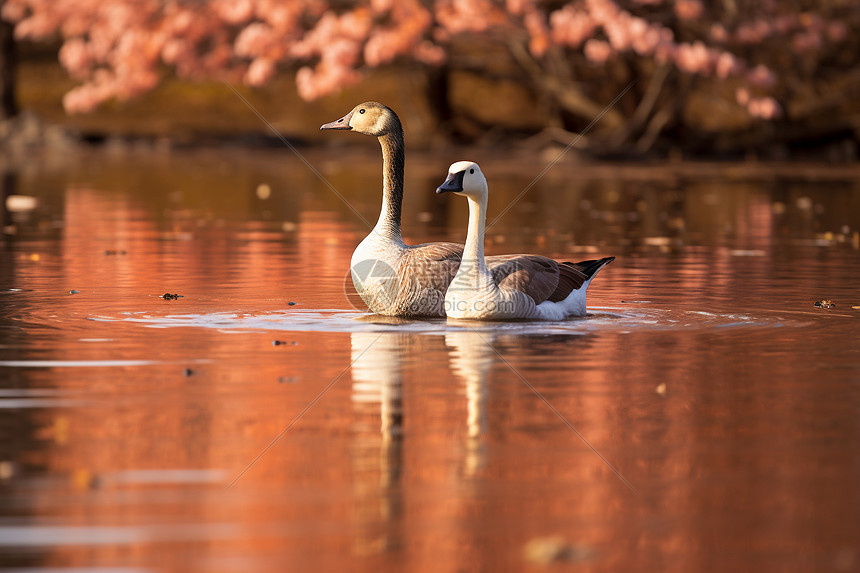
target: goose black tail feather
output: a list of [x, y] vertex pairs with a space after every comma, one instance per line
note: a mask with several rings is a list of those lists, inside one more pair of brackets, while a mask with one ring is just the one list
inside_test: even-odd
[[591, 278], [601, 269], [607, 264], [613, 261], [615, 257], [608, 257], [597, 260], [593, 260], [581, 261], [576, 263], [568, 262], [559, 263], [559, 283], [555, 290], [547, 300], [554, 302], [558, 302], [565, 299], [574, 290], [581, 288], [584, 283]]
[[565, 265], [572, 265], [582, 272], [588, 278], [592, 277], [601, 269], [606, 265], [613, 261], [616, 257], [607, 257], [596, 260], [581, 261], [576, 263], [561, 263]]

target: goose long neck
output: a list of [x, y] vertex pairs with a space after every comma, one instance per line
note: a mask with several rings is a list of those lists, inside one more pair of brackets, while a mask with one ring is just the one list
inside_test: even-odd
[[471, 262], [479, 273], [487, 273], [484, 250], [486, 214], [486, 199], [478, 200], [468, 197], [469, 211], [470, 212], [466, 242], [463, 255], [463, 261]]
[[383, 202], [379, 220], [376, 227], [378, 231], [391, 238], [401, 239], [401, 211], [404, 187], [405, 148], [402, 129], [397, 129], [378, 138], [382, 149], [383, 159]]

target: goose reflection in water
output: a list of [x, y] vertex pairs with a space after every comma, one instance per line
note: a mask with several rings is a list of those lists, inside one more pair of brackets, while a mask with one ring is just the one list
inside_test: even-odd
[[[380, 457], [381, 484], [383, 488], [396, 485], [400, 475], [403, 443], [402, 439], [403, 411], [402, 389], [405, 370], [426, 352], [428, 345], [437, 346], [441, 341], [439, 337], [406, 333], [352, 333], [352, 352], [353, 402], [365, 413], [368, 406], [379, 404], [381, 440]], [[462, 383], [466, 399], [467, 416], [465, 421], [466, 437], [463, 465], [465, 475], [471, 477], [484, 465], [485, 451], [482, 441], [487, 429], [486, 401], [487, 393], [487, 372], [498, 357], [487, 343], [496, 339], [490, 334], [479, 334], [473, 331], [452, 331], [445, 334], [444, 343], [448, 351], [450, 369]]]
[[[584, 335], [562, 335], [554, 334], [520, 335], [501, 334], [488, 330], [477, 331], [471, 329], [446, 332], [445, 343], [449, 350], [449, 363], [451, 371], [463, 382], [467, 408], [467, 438], [465, 450], [464, 475], [473, 478], [487, 463], [487, 435], [494, 430], [489, 421], [491, 389], [489, 375], [495, 364], [497, 373], [506, 376], [513, 374], [514, 383], [522, 383], [520, 377], [529, 373], [515, 371], [508, 360], [513, 358], [518, 362], [543, 364], [549, 359], [568, 359], [572, 354], [572, 347], [576, 347], [576, 352], [582, 352], [590, 345], [591, 337]], [[544, 408], [538, 397], [529, 392], [522, 395], [522, 400], [535, 400], [534, 409], [523, 403], [524, 410], [533, 411]], [[552, 425], [557, 421], [550, 410], [546, 409], [547, 423]], [[468, 321], [449, 321], [450, 325]], [[508, 418], [507, 424], [516, 423]], [[570, 390], [575, 392], [575, 386], [571, 385]], [[484, 326], [492, 324], [485, 321]]]
[[467, 407], [467, 438], [465, 452], [464, 473], [471, 478], [484, 466], [486, 458], [486, 448], [482, 441], [487, 429], [486, 401], [487, 397], [487, 373], [498, 357], [489, 345], [496, 339], [491, 333], [481, 334], [474, 331], [455, 331], [445, 334], [445, 344], [450, 349], [449, 361], [452, 372], [464, 383]]
[[[403, 356], [409, 346], [408, 335], [394, 333], [352, 332], [351, 339], [352, 400], [360, 421], [356, 430], [356, 438], [352, 453], [354, 468], [358, 518], [361, 532], [355, 541], [355, 551], [360, 554], [376, 554], [402, 546], [402, 490], [399, 486], [403, 462], [403, 413], [402, 390]], [[381, 420], [381, 425], [365, 423], [369, 418], [378, 415]]]
[[[462, 420], [457, 460], [446, 458], [446, 450], [413, 448], [411, 458], [419, 468], [433, 466], [445, 475], [445, 461], [453, 461], [464, 486], [479, 487], [482, 472], [489, 464], [488, 436], [501, 430], [490, 426], [491, 397], [489, 379], [495, 365], [497, 374], [501, 373], [513, 384], [520, 385], [519, 379], [511, 376], [496, 350], [519, 363], [544, 362], [547, 357], [571, 356], [571, 344], [580, 348], [589, 341], [589, 336], [551, 335], [513, 335], [484, 330], [480, 332], [470, 329], [448, 330], [444, 336], [411, 332], [351, 332], [352, 403], [357, 415], [352, 452], [359, 532], [355, 549], [358, 554], [377, 554], [403, 547], [404, 504], [402, 478], [405, 463], [404, 412], [403, 384], [433, 383], [444, 396], [453, 374], [459, 388], [455, 394], [465, 397], [465, 417], [462, 401], [443, 399], [444, 404], [429, 405], [416, 412], [418, 421], [412, 444], [427, 444], [428, 434], [434, 432], [432, 421], [450, 412]], [[527, 390], [516, 389], [523, 415], [538, 415], [548, 425], [561, 424], [545, 406]], [[440, 356], [442, 344], [448, 356], [448, 366], [425, 362], [427, 356]], [[431, 437], [429, 442], [439, 444], [439, 436]], [[374, 317], [374, 322], [396, 320]], [[523, 423], [508, 420], [503, 423]]]

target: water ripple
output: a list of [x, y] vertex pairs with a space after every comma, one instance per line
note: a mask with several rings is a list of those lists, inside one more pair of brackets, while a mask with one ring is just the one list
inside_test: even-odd
[[146, 314], [116, 317], [100, 315], [89, 317], [92, 321], [137, 323], [150, 328], [194, 327], [215, 329], [224, 333], [257, 331], [352, 332], [407, 332], [421, 334], [440, 334], [459, 331], [476, 331], [512, 334], [563, 334], [580, 335], [600, 331], [631, 331], [637, 329], [649, 329], [767, 327], [786, 326], [786, 321], [777, 317], [752, 316], [748, 314], [731, 314], [646, 308], [597, 307], [592, 309], [587, 316], [552, 322], [524, 321], [497, 322], [485, 321], [459, 321], [451, 319], [406, 319], [338, 309], [298, 310], [255, 314], [224, 312], [201, 314], [164, 315]]

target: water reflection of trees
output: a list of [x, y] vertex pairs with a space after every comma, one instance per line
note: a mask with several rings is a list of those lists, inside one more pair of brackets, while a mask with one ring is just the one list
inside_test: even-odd
[[[860, 197], [849, 170], [841, 177], [816, 168], [793, 177], [774, 167], [757, 172], [749, 168], [704, 166], [702, 176], [697, 176], [695, 167], [587, 166], [580, 168], [563, 162], [555, 166], [487, 232], [488, 253], [528, 250], [566, 256], [601, 251], [607, 254], [670, 253], [689, 246], [720, 246], [746, 250], [762, 248], [747, 246], [752, 235], [767, 241], [821, 240], [852, 245], [860, 216]], [[21, 226], [21, 232], [59, 230], [66, 187], [98, 189], [113, 197], [124, 195], [157, 223], [161, 232], [204, 236], [211, 245], [222, 241], [227, 227], [246, 219], [288, 243], [302, 212], [330, 213], [349, 229], [354, 244], [369, 230], [353, 211], [303, 164], [287, 153], [265, 151], [254, 154], [242, 153], [227, 162], [217, 153], [84, 158], [74, 165], [57, 163], [26, 171], [19, 179], [19, 193], [36, 197], [40, 205], [34, 220]], [[450, 158], [410, 155], [404, 211], [404, 231], [412, 241], [465, 238], [466, 206], [433, 193], [434, 182], [442, 176]], [[378, 156], [362, 150], [338, 154], [339, 162], [315, 151], [305, 152], [346, 201], [372, 223], [378, 214], [380, 181]], [[544, 163], [526, 158], [506, 163], [481, 150], [476, 158], [483, 162], [491, 184], [490, 222], [518, 197]], [[263, 183], [271, 189], [271, 196], [262, 200], [254, 191]]]

